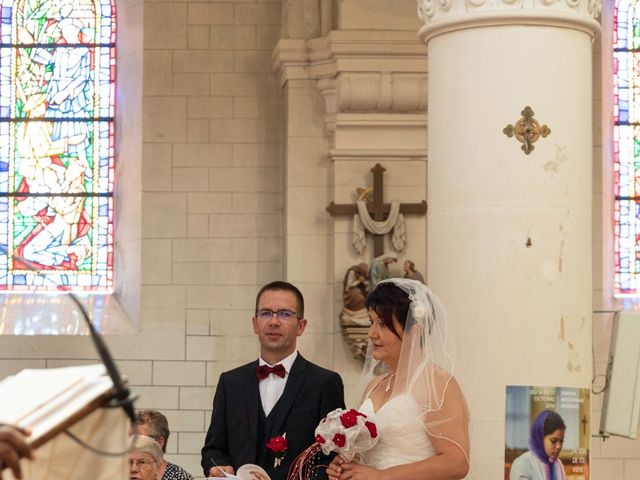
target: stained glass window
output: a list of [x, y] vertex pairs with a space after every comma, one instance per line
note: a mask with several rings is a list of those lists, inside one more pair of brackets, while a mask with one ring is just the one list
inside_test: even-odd
[[86, 292], [110, 292], [113, 288], [113, 233], [115, 50], [115, 1], [107, 0], [0, 0], [1, 9], [0, 28], [0, 291], [20, 292], [72, 290]]
[[614, 54], [613, 58], [614, 118], [614, 188], [615, 194], [614, 223], [614, 254], [615, 292], [617, 296], [636, 296], [640, 294], [640, 23], [640, 3], [636, 0], [622, 0], [616, 2], [614, 13]]

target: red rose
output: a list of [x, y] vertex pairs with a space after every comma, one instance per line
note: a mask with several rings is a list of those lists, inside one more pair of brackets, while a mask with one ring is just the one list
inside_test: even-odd
[[315, 441], [319, 444], [324, 444], [326, 442], [325, 438], [318, 434], [317, 436], [316, 434]]
[[367, 417], [364, 414], [354, 409], [351, 409], [340, 415], [340, 419], [342, 424], [345, 428], [351, 428], [357, 424], [357, 417], [360, 416]]
[[281, 436], [278, 436], [271, 438], [267, 444], [267, 448], [269, 448], [272, 452], [277, 453], [285, 452], [287, 448], [288, 443], [285, 437]]
[[366, 420], [365, 425], [369, 431], [371, 438], [376, 438], [378, 434], [377, 432], [377, 428], [375, 424], [371, 422], [367, 421]]
[[350, 428], [356, 425], [357, 423], [357, 411], [356, 411], [352, 409], [339, 416], [342, 424], [345, 428]]
[[346, 438], [344, 434], [336, 433], [333, 438], [332, 440], [334, 444], [338, 447], [343, 447], [346, 443]]

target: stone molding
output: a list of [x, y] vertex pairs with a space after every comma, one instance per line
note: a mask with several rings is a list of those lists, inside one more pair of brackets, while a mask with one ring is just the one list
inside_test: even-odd
[[383, 150], [379, 149], [330, 149], [328, 153], [329, 158], [333, 161], [343, 161], [364, 160], [370, 162], [391, 162], [399, 160], [406, 160], [427, 161], [427, 153], [425, 149], [414, 149], [392, 150], [387, 149]]
[[283, 87], [289, 80], [314, 79], [324, 100], [325, 108], [325, 124], [329, 132], [335, 132], [337, 116], [350, 113], [367, 114], [413, 114], [426, 112], [427, 104], [426, 48], [416, 37], [413, 32], [347, 31], [332, 31], [325, 37], [308, 40], [280, 40], [273, 53], [273, 66]]
[[275, 74], [279, 76], [282, 87], [290, 80], [310, 79], [309, 72], [309, 59], [307, 45], [307, 41], [303, 39], [281, 39], [277, 44], [272, 53], [272, 68]]
[[472, 28], [511, 25], [534, 25], [577, 29], [592, 36], [599, 31], [599, 24], [597, 20], [601, 12], [602, 0], [418, 0], [418, 15], [425, 25], [420, 29], [419, 36], [425, 43], [435, 36], [453, 31]]
[[394, 72], [375, 72], [371, 73], [359, 73], [339, 74], [337, 81], [338, 100], [337, 111], [342, 112], [394, 112], [398, 113], [425, 112], [427, 107], [427, 96], [426, 75]]

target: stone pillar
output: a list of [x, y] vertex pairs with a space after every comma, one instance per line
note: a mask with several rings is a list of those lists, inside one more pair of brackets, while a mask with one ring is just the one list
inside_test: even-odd
[[333, 335], [335, 328], [330, 300], [332, 289], [329, 267], [331, 262], [328, 238], [330, 234], [330, 219], [323, 208], [329, 202], [326, 154], [328, 147], [325, 132], [323, 101], [316, 87], [316, 83], [308, 74], [307, 41], [303, 39], [281, 39], [273, 53], [273, 64], [283, 90], [283, 140], [284, 168], [283, 181], [284, 223], [283, 227], [284, 247], [284, 278], [298, 286], [305, 296], [305, 315], [309, 320], [305, 334], [300, 338], [299, 345], [306, 358], [325, 366], [334, 367], [333, 356]]
[[[591, 378], [591, 262], [592, 68], [591, 41], [598, 28], [599, 0], [513, 2], [506, 0], [419, 0], [419, 13], [425, 24], [419, 32], [428, 49], [428, 152], [429, 156], [428, 199], [429, 205], [428, 262], [429, 284], [447, 305], [457, 345], [457, 375], [467, 395], [472, 415], [472, 467], [475, 478], [503, 478], [505, 390], [506, 384], [589, 387]], [[539, 138], [528, 155], [521, 148], [523, 144], [502, 132], [508, 124], [515, 125], [526, 105], [532, 108], [534, 118], [551, 129], [548, 136]]]
[[[415, 31], [331, 31], [327, 36], [310, 39], [281, 39], [274, 52], [274, 67], [280, 76], [285, 98], [284, 142], [285, 146], [285, 278], [300, 284], [315, 296], [309, 303], [320, 307], [313, 318], [323, 320], [322, 330], [307, 332], [302, 338], [304, 352], [315, 351], [319, 362], [339, 369], [345, 382], [348, 405], [356, 405], [354, 388], [361, 373], [362, 363], [356, 360], [342, 337], [339, 319], [343, 305], [342, 296], [343, 279], [348, 266], [362, 262], [370, 263], [373, 256], [373, 242], [359, 255], [353, 248], [353, 215], [330, 216], [325, 209], [331, 202], [355, 205], [359, 189], [373, 186], [372, 169], [377, 162], [384, 166], [384, 202], [397, 200], [403, 203], [418, 203], [426, 199], [426, 72], [425, 46], [416, 38]], [[407, 244], [399, 259], [412, 259], [423, 273], [426, 266], [426, 216], [406, 215]], [[392, 266], [396, 275], [402, 276], [401, 264]], [[333, 345], [326, 341], [329, 334], [333, 334]]]

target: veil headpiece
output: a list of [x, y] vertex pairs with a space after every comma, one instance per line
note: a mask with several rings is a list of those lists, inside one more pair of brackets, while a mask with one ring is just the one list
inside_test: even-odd
[[423, 414], [421, 420], [429, 435], [451, 441], [463, 451], [468, 461], [469, 449], [469, 414], [464, 396], [453, 376], [454, 368], [452, 341], [447, 325], [447, 317], [445, 309], [439, 300], [425, 284], [419, 281], [401, 278], [392, 278], [378, 283], [373, 290], [390, 283], [401, 289], [406, 294], [409, 301], [404, 329], [399, 332], [402, 342], [398, 363], [394, 372], [382, 361], [373, 359], [370, 341], [368, 346], [362, 376], [360, 380], [358, 392], [363, 400], [368, 394], [372, 386], [381, 381], [389, 387], [388, 404], [393, 398], [405, 395], [411, 395]]

